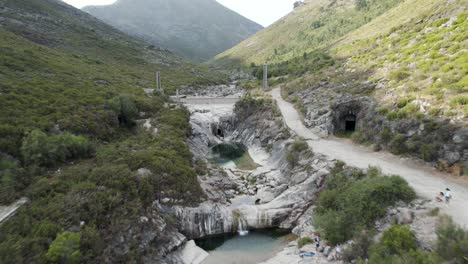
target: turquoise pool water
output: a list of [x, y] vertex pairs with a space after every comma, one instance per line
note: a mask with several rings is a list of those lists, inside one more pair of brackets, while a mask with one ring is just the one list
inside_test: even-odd
[[247, 235], [243, 236], [236, 234], [232, 234], [217, 236], [213, 236], [195, 241], [197, 245], [207, 251], [211, 255], [206, 259], [204, 260], [203, 264], [256, 264], [265, 261], [274, 256], [285, 247], [288, 242], [286, 238], [290, 232], [288, 230], [271, 229], [267, 230], [260, 230], [250, 231]]

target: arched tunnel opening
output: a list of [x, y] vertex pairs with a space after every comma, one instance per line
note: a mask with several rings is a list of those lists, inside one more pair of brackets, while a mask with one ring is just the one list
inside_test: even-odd
[[221, 128], [217, 128], [216, 133], [217, 136], [223, 138], [224, 138], [224, 134]]
[[331, 107], [332, 113], [331, 127], [329, 131], [335, 135], [347, 137], [351, 135], [359, 129], [360, 125], [360, 120], [362, 117], [363, 110], [365, 106], [365, 102], [354, 100], [352, 101], [344, 102], [335, 104]]
[[354, 132], [356, 130], [356, 126], [357, 118], [356, 116], [352, 114], [349, 114], [345, 116], [344, 120], [345, 124], [344, 123], [345, 131], [348, 132]]

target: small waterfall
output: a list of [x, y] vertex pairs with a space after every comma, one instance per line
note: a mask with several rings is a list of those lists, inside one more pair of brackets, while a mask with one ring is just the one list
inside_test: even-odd
[[239, 235], [244, 236], [248, 234], [250, 232], [247, 229], [247, 221], [245, 219], [241, 218], [239, 218], [238, 221], [238, 231]]
[[234, 210], [233, 213], [233, 223], [237, 222], [237, 233], [238, 231], [239, 235], [244, 236], [248, 234], [249, 233], [248, 228], [248, 223], [245, 218], [239, 210]]

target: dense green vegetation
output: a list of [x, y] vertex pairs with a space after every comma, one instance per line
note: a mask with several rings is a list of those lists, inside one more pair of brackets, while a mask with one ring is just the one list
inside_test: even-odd
[[[144, 94], [143, 89], [150, 85], [149, 78], [143, 81], [150, 73], [149, 69], [144, 69], [137, 65], [126, 65], [117, 61], [97, 63], [84, 56], [74, 55], [66, 52], [37, 45], [25, 39], [11, 33], [0, 30], [0, 43], [1, 55], [0, 72], [2, 76], [2, 82], [0, 86], [0, 103], [3, 107], [0, 116], [0, 149], [14, 156], [18, 155], [22, 139], [25, 133], [33, 129], [47, 130], [58, 124], [61, 129], [80, 134], [86, 134], [94, 138], [107, 140], [118, 134], [118, 115], [111, 107], [105, 107], [111, 99], [126, 93], [136, 95], [141, 98]], [[184, 79], [188, 81], [181, 72], [170, 77], [179, 70], [165, 76], [165, 87], [169, 88]]]
[[[439, 217], [439, 224], [437, 228], [437, 246], [435, 252], [427, 252], [420, 248], [414, 234], [407, 226], [393, 225], [390, 229], [386, 230], [379, 241], [375, 242], [373, 238], [376, 234], [373, 225], [378, 218], [385, 216], [388, 207], [393, 205], [398, 201], [408, 202], [415, 198], [415, 193], [402, 178], [395, 176], [382, 176], [377, 168], [369, 168], [366, 172], [356, 169], [345, 168], [343, 163], [337, 163], [331, 172], [330, 176], [326, 181], [324, 190], [320, 193], [314, 214], [314, 222], [326, 239], [333, 244], [343, 243], [351, 239], [355, 242], [346, 249], [343, 257], [345, 261], [358, 260], [358, 263], [394, 263], [411, 264], [415, 263], [428, 264], [440, 263], [444, 260], [453, 263], [465, 263], [467, 254], [468, 232], [454, 224], [452, 220], [446, 216]], [[430, 212], [430, 216], [435, 217], [437, 212]], [[368, 258], [368, 262], [363, 261]]]
[[[437, 168], [455, 175], [468, 175], [468, 164], [463, 158], [457, 161], [448, 161], [444, 148], [455, 149], [453, 139], [454, 133], [466, 125], [468, 111], [466, 83], [468, 54], [467, 49], [468, 15], [465, 9], [467, 1], [457, 0], [448, 2], [440, 0], [378, 1], [357, 0], [343, 1], [318, 1], [309, 1], [270, 27], [217, 57], [215, 63], [241, 63], [258, 78], [262, 78], [262, 68], [257, 66], [266, 62], [270, 63], [270, 82], [272, 86], [281, 83], [284, 97], [291, 101], [301, 113], [315, 115], [317, 106], [308, 106], [300, 99], [309, 96], [308, 100], [324, 108], [337, 102], [349, 98], [369, 97], [378, 107], [360, 115], [359, 130], [351, 137], [358, 143], [372, 145], [376, 151], [388, 150], [397, 155], [410, 155], [428, 162], [437, 163]], [[313, 101], [316, 97], [323, 98], [322, 102]], [[425, 127], [420, 132], [417, 127]], [[418, 131], [415, 135], [408, 131]], [[373, 133], [377, 130], [382, 133]]]
[[91, 156], [92, 152], [92, 147], [86, 138], [80, 136], [76, 136], [69, 133], [65, 133], [61, 134], [48, 136], [43, 132], [39, 130], [32, 130], [25, 138], [21, 147], [21, 152], [24, 164], [40, 166], [51, 167], [72, 159], [83, 158], [87, 158]]
[[[94, 153], [93, 149], [103, 141], [109, 142], [126, 136], [137, 120], [161, 108], [163, 97], [159, 96], [152, 101], [147, 100], [143, 89], [153, 87], [154, 71], [161, 71], [164, 87], [169, 94], [181, 85], [193, 85], [218, 82], [224, 77], [208, 77], [206, 69], [186, 63], [169, 52], [156, 49], [127, 36], [83, 13], [54, 1], [46, 0], [13, 1], [4, 0], [0, 2], [2, 19], [0, 33], [0, 104], [2, 108], [0, 115], [0, 161], [15, 164], [0, 172], [1, 194], [3, 203], [11, 202], [35, 177], [44, 171], [39, 167], [54, 167], [77, 158], [88, 158]], [[175, 119], [182, 122], [186, 119]], [[170, 123], [175, 121], [165, 120]]]
[[446, 260], [451, 261], [458, 264], [465, 264], [468, 259], [468, 231], [456, 225], [450, 217], [446, 216], [442, 216], [437, 232], [438, 242], [436, 251], [439, 256]]
[[[334, 60], [330, 56], [325, 53], [321, 52], [314, 52], [310, 53], [304, 53], [303, 56], [282, 62], [272, 64], [268, 66], [268, 78], [280, 77], [290, 75], [289, 77], [297, 77], [307, 73], [315, 72], [325, 67], [330, 66], [334, 64]], [[252, 71], [252, 75], [256, 77], [259, 81], [263, 79], [263, 66], [256, 66], [254, 62], [251, 65]]]
[[[59, 240], [58, 234], [84, 222], [86, 226], [76, 229], [81, 238], [79, 242], [82, 262], [97, 263], [104, 256], [102, 250], [109, 245], [109, 240], [124, 226], [135, 221], [148, 210], [155, 200], [167, 197], [175, 199], [184, 204], [196, 203], [202, 196], [191, 162], [191, 155], [184, 141], [189, 129], [188, 122], [188, 113], [183, 110], [173, 110], [162, 108], [155, 114], [160, 125], [159, 133], [155, 135], [140, 129], [130, 132], [118, 140], [97, 148], [95, 159], [78, 162], [74, 165], [65, 166], [59, 171], [50, 173], [45, 177], [41, 177], [27, 189], [27, 195], [31, 200], [30, 204], [22, 208], [12, 221], [8, 221], [0, 227], [0, 263], [44, 263], [51, 258], [76, 257], [80, 254], [62, 255], [50, 247], [61, 245], [52, 242]], [[146, 168], [153, 172], [149, 174], [137, 174], [138, 168]], [[119, 256], [113, 256], [118, 260]]]
[[330, 243], [335, 244], [342, 243], [350, 239], [364, 229], [373, 225], [375, 220], [384, 216], [388, 207], [393, 205], [399, 201], [409, 202], [417, 196], [414, 191], [405, 180], [398, 176], [383, 176], [377, 168], [370, 168], [365, 172], [358, 169], [349, 170], [344, 167], [344, 163], [338, 162], [332, 171], [330, 176], [326, 180], [325, 187], [318, 199], [314, 217], [315, 224], [323, 231], [324, 236]]
[[[428, 162], [433, 162], [439, 160], [441, 154], [440, 150], [452, 140], [454, 133], [458, 127], [453, 125], [448, 121], [436, 121], [429, 118], [425, 118], [411, 121], [406, 121], [406, 124], [411, 124], [412, 127], [424, 126], [424, 130], [415, 135], [407, 136], [408, 126], [404, 126], [391, 130], [391, 123], [386, 121], [380, 123], [380, 127], [375, 120], [379, 113], [374, 112], [362, 118], [358, 131], [353, 133], [351, 137], [355, 142], [365, 144], [373, 144], [376, 150], [386, 149], [397, 155], [412, 155]], [[370, 126], [379, 127], [381, 132], [376, 135], [375, 131], [365, 129]]]
[[[149, 47], [146, 43], [137, 41], [100, 22], [88, 15], [50, 0], [32, 0], [24, 1], [2, 0], [0, 4], [4, 8], [0, 11], [3, 18], [0, 33], [0, 74], [2, 81], [0, 85], [0, 102], [2, 109], [0, 116], [0, 149], [10, 155], [18, 156], [22, 140], [25, 134], [34, 129], [45, 131], [57, 125], [63, 130], [76, 134], [85, 134], [92, 138], [108, 140], [119, 134], [118, 114], [107, 104], [111, 99], [129, 94], [137, 100], [145, 95], [143, 88], [154, 87], [154, 72], [161, 71], [163, 85], [168, 93], [173, 93], [180, 85], [193, 85], [220, 82], [225, 76], [209, 74], [204, 68], [186, 63], [169, 52]], [[32, 19], [37, 13], [38, 19]], [[22, 24], [14, 23], [19, 20]]]
[[[154, 221], [172, 217], [150, 207], [154, 202], [167, 197], [174, 203], [187, 205], [198, 202], [203, 196], [193, 168], [192, 156], [185, 142], [190, 133], [188, 110], [169, 104], [166, 95], [147, 93], [142, 89], [153, 88], [154, 71], [161, 70], [165, 91], [170, 94], [181, 85], [197, 85], [214, 83], [224, 80], [223, 74], [210, 78], [206, 69], [183, 61], [169, 52], [157, 49], [114, 30], [88, 15], [54, 0], [32, 0], [24, 1], [0, 0], [0, 79], [0, 106], [0, 203], [10, 203], [20, 196], [26, 196], [30, 201], [20, 209], [14, 217], [0, 226], [0, 263], [91, 263], [139, 261], [146, 252], [136, 246], [142, 239], [140, 230], [125, 239], [131, 249], [126, 257], [112, 242], [130, 227], [138, 226], [140, 216], [145, 215]], [[150, 132], [136, 125], [149, 117], [153, 128]], [[164, 227], [170, 228], [176, 223], [168, 220]]]
[[46, 255], [47, 259], [54, 263], [66, 263], [75, 264], [80, 263], [81, 255], [79, 250], [80, 242], [80, 238], [79, 234], [71, 232], [64, 232], [56, 236], [57, 237], [52, 243]]
[[417, 242], [414, 234], [407, 226], [393, 225], [392, 227], [385, 231], [381, 239], [381, 241], [370, 246], [369, 251], [369, 263], [380, 263], [384, 264], [403, 263], [412, 263], [423, 264], [438, 263], [430, 254], [418, 248]]
[[354, 238], [354, 243], [345, 251], [344, 256], [345, 261], [350, 261], [357, 260], [357, 263], [384, 264], [392, 264], [396, 263], [405, 264], [426, 264], [447, 263], [464, 264], [468, 255], [468, 232], [454, 224], [450, 217], [446, 216], [440, 216], [438, 225], [436, 229], [437, 237], [437, 246], [433, 252], [429, 252], [424, 250], [419, 246], [414, 233], [408, 226], [398, 225], [394, 225], [385, 231], [379, 241], [372, 241], [373, 232], [363, 232]]

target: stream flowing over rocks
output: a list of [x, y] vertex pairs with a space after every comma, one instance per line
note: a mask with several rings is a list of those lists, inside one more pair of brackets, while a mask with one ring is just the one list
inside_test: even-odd
[[[246, 229], [281, 228], [293, 229], [303, 217], [310, 218], [304, 214], [310, 208], [335, 161], [319, 155], [307, 155], [295, 166], [291, 166], [286, 159], [287, 152], [293, 140], [280, 115], [271, 110], [274, 103], [266, 100], [267, 108], [243, 107], [236, 108], [232, 105], [188, 105], [191, 114], [192, 135], [188, 143], [195, 159], [206, 161], [211, 147], [224, 142], [243, 143], [253, 160], [260, 165], [257, 169], [249, 171], [242, 170], [232, 167], [221, 169], [208, 163], [208, 174], [199, 176], [199, 181], [208, 198], [197, 207], [188, 207], [176, 206], [171, 209], [175, 215], [179, 232], [189, 239], [196, 239], [211, 235], [238, 232], [240, 228]], [[193, 246], [192, 250], [179, 250], [165, 259], [170, 263], [185, 263], [180, 261], [188, 251], [192, 252], [197, 248]]]
[[[243, 98], [235, 106], [232, 101], [214, 100], [204, 101], [201, 96], [186, 105], [191, 114], [190, 121], [192, 132], [187, 143], [192, 153], [198, 176], [198, 181], [205, 195], [200, 203], [187, 206], [168, 198], [162, 197], [153, 203], [154, 212], [147, 212], [135, 223], [129, 223], [128, 228], [121, 231], [121, 235], [111, 244], [114, 251], [122, 255], [128, 254], [131, 250], [129, 243], [135, 236], [139, 238], [138, 250], [147, 251], [143, 263], [180, 264], [200, 264], [210, 254], [198, 247], [194, 240], [214, 235], [244, 233], [254, 229], [275, 228], [288, 229], [299, 238], [313, 237], [316, 232], [313, 221], [314, 203], [336, 161], [328, 156], [312, 152], [310, 148], [299, 150], [295, 159], [291, 160], [291, 155], [298, 138], [286, 125], [292, 120], [284, 120], [275, 101], [268, 99]], [[435, 219], [427, 216], [432, 206], [424, 202], [413, 205], [400, 205], [390, 210], [385, 218], [379, 220], [375, 224], [380, 234], [394, 222], [410, 224], [423, 248], [430, 249], [434, 247]], [[263, 263], [273, 264], [288, 263], [328, 263], [341, 262], [336, 249], [331, 248], [311, 259], [303, 259], [299, 257], [299, 249], [297, 241], [292, 241], [281, 252], [269, 252], [277, 255]], [[248, 170], [242, 169], [232, 162], [215, 165], [211, 155], [214, 147], [223, 144], [242, 145], [256, 165]], [[137, 171], [141, 177], [152, 173], [149, 169], [142, 168]], [[215, 97], [221, 95], [215, 90], [223, 87], [212, 87], [214, 92], [208, 93], [206, 97]], [[228, 97], [241, 96], [236, 89], [230, 94], [222, 94]], [[301, 250], [312, 251], [314, 246], [306, 245]]]

